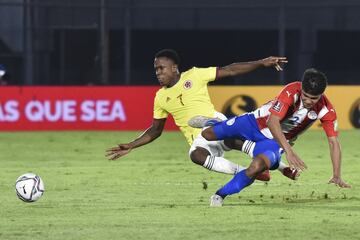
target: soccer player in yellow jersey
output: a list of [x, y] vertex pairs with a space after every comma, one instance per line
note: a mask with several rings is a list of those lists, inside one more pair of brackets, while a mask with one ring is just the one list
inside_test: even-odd
[[[146, 130], [136, 139], [126, 144], [120, 144], [116, 147], [111, 148], [107, 150], [107, 156], [110, 160], [114, 160], [128, 153], [133, 149], [149, 143], [159, 137], [163, 131], [168, 114], [172, 115], [176, 124], [184, 135], [187, 141], [191, 147], [189, 153], [191, 160], [195, 163], [213, 171], [229, 174], [235, 174], [245, 168], [222, 157], [223, 153], [231, 148], [241, 149], [242, 141], [238, 140], [233, 142], [216, 141], [209, 142], [200, 135], [201, 129], [196, 129], [188, 126], [188, 120], [195, 116], [200, 115], [211, 117], [217, 117], [221, 119], [226, 119], [226, 117], [215, 110], [208, 93], [207, 84], [211, 81], [227, 77], [248, 73], [260, 67], [275, 67], [278, 71], [282, 70], [279, 64], [287, 62], [285, 57], [270, 57], [257, 61], [236, 63], [223, 67], [193, 68], [180, 74], [178, 69], [179, 63], [179, 58], [176, 52], [170, 49], [163, 49], [155, 55], [154, 66], [157, 78], [162, 88], [158, 90], [154, 102], [154, 108], [153, 121], [150, 127]], [[259, 180], [269, 180], [269, 174], [264, 172], [265, 176], [259, 176]], [[291, 178], [295, 177], [286, 175], [287, 166], [283, 165], [281, 171], [286, 176]]]

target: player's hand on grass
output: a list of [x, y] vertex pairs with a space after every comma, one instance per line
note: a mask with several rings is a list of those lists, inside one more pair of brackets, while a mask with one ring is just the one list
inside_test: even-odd
[[306, 165], [295, 152], [291, 151], [290, 152], [286, 152], [286, 156], [289, 166], [291, 169], [295, 169], [299, 171], [302, 171], [306, 169], [307, 167]]
[[106, 154], [105, 156], [110, 160], [115, 160], [129, 153], [131, 150], [132, 149], [130, 145], [128, 144], [120, 144], [116, 147], [110, 148], [106, 150]]
[[332, 183], [342, 188], [351, 188], [351, 185], [350, 185], [345, 182], [339, 177], [332, 177], [329, 181], [328, 183], [330, 184]]
[[261, 60], [264, 67], [276, 67], [274, 68], [278, 71], [282, 71], [283, 70], [281, 66], [281, 64], [287, 63], [288, 62], [286, 57], [283, 57], [271, 56], [267, 58]]

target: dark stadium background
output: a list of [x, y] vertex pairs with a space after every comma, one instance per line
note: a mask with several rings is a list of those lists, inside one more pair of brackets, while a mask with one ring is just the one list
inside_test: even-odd
[[[0, 240], [26, 239], [47, 240], [97, 240], [101, 239], [174, 240], [192, 239], [203, 240], [235, 239], [318, 240], [360, 239], [359, 225], [360, 221], [360, 150], [360, 0], [0, 0], [0, 163], [1, 173]], [[154, 96], [160, 87], [153, 71], [154, 54], [165, 47], [177, 50], [182, 60], [180, 71], [193, 67], [222, 66], [235, 62], [255, 60], [273, 55], [286, 56], [289, 61], [281, 73], [272, 68], [261, 68], [239, 77], [211, 82], [208, 92], [214, 107], [229, 117], [251, 111], [277, 96], [284, 84], [300, 79], [305, 69], [315, 67], [327, 74], [330, 84], [325, 93], [336, 109], [342, 153], [341, 179], [352, 185], [351, 189], [341, 189], [328, 182], [333, 173], [327, 138], [319, 121], [297, 140], [294, 149], [308, 167], [297, 181], [290, 181], [278, 171], [271, 172], [271, 181], [264, 183], [258, 181], [237, 195], [228, 197], [223, 208], [209, 208], [209, 197], [231, 179], [231, 175], [219, 174], [192, 163], [189, 157], [189, 145], [171, 117], [166, 121], [165, 131], [159, 138], [147, 145], [135, 149], [117, 161], [108, 161], [106, 150], [131, 141], [141, 135], [153, 123]], [[15, 190], [16, 178], [30, 171], [41, 177], [45, 185], [45, 194], [36, 203], [25, 203], [18, 199]], [[249, 166], [251, 158], [237, 151], [228, 151], [225, 158], [244, 166]], [[178, 92], [189, 90], [178, 85]], [[190, 108], [198, 103], [189, 99]]]
[[0, 63], [5, 65], [11, 78], [8, 83], [16, 85], [158, 85], [153, 73], [153, 55], [162, 48], [173, 48], [178, 51], [182, 60], [181, 70], [194, 66], [221, 66], [232, 62], [256, 59], [272, 55], [285, 55], [290, 60], [283, 74], [269, 74], [273, 70], [265, 69], [248, 75], [219, 82], [218, 84], [257, 84], [266, 85], [283, 84], [298, 79], [305, 68], [313, 65], [327, 73], [330, 84], [352, 85], [359, 84], [360, 68], [360, 46], [360, 2], [338, 0], [316, 1], [310, 0], [296, 1], [274, 0], [241, 1], [189, 0], [75, 0], [0, 0]]

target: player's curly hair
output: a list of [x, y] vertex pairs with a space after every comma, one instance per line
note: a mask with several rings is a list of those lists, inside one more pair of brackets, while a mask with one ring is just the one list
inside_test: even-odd
[[155, 58], [164, 57], [171, 59], [175, 64], [179, 65], [180, 61], [180, 59], [176, 51], [172, 49], [165, 49], [161, 50], [155, 54]]
[[302, 87], [303, 91], [314, 96], [322, 94], [325, 90], [327, 85], [327, 78], [325, 74], [324, 73], [313, 68], [312, 68], [305, 70], [305, 71], [302, 78]]

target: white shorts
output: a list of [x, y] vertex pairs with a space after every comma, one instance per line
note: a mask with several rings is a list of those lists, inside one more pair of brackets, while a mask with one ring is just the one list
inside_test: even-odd
[[[230, 150], [224, 143], [224, 141], [207, 141], [200, 133], [194, 140], [192, 145], [191, 146], [189, 151], [189, 155], [198, 147], [204, 148], [205, 149], [213, 156], [219, 157], [223, 157], [224, 153], [224, 151], [228, 151]], [[227, 119], [222, 113], [216, 112], [214, 117], [216, 117], [225, 120]]]

